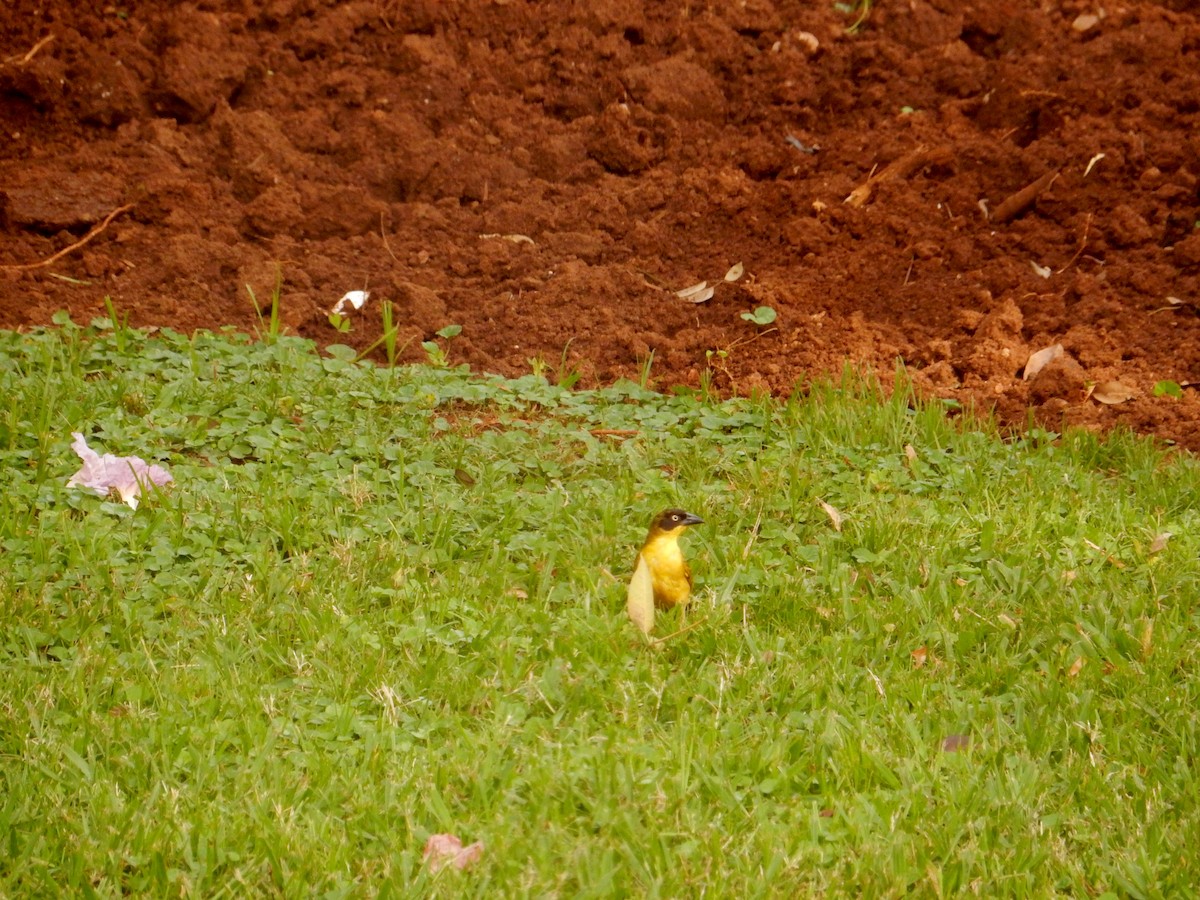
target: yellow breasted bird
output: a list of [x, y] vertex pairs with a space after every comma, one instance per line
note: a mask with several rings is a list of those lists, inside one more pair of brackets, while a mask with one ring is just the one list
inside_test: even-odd
[[679, 538], [690, 526], [703, 523], [702, 518], [680, 509], [666, 509], [655, 518], [637, 558], [635, 569], [628, 591], [627, 610], [631, 620], [647, 635], [653, 628], [655, 607], [666, 609], [685, 605], [691, 596], [692, 574], [679, 545]]

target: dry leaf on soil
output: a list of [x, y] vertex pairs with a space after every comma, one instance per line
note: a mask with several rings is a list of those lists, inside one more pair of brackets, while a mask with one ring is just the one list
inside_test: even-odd
[[1155, 313], [1165, 311], [1180, 310], [1186, 305], [1184, 300], [1175, 296], [1168, 296], [1164, 299], [1168, 305], [1151, 310], [1151, 313]]
[[1027, 381], [1038, 373], [1049, 363], [1063, 355], [1064, 349], [1061, 343], [1057, 343], [1031, 354], [1024, 368], [1023, 379]]
[[1135, 394], [1133, 389], [1118, 381], [1107, 381], [1098, 384], [1092, 389], [1091, 396], [1098, 402], [1109, 405], [1114, 405], [1126, 402], [1134, 398]]
[[1094, 166], [1101, 160], [1105, 158], [1106, 154], [1104, 153], [1096, 153], [1089, 161], [1085, 169], [1083, 178], [1086, 178]]
[[744, 275], [744, 263], [738, 262], [728, 270], [724, 277], [724, 282], [736, 282]]
[[517, 244], [527, 243], [536, 246], [536, 242], [529, 236], [522, 234], [512, 234], [486, 233], [478, 235], [480, 239], [489, 240], [493, 240], [497, 239], [504, 240]]
[[715, 292], [715, 288], [709, 285], [705, 280], [675, 292], [677, 297], [693, 303], [702, 303], [712, 298]]

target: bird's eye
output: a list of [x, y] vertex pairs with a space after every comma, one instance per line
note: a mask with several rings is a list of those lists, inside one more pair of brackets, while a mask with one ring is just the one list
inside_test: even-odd
[[677, 515], [672, 515], [672, 517], [671, 517], [673, 521], [679, 521], [680, 517]]

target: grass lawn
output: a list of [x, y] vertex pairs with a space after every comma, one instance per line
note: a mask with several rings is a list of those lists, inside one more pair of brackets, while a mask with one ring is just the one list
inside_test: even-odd
[[[0, 895], [594, 897], [1187, 896], [1200, 884], [1200, 606], [1200, 465], [1138, 439], [1034, 432], [1016, 441], [947, 419], [940, 405], [913, 407], [901, 381], [892, 397], [853, 377], [784, 402], [658, 394], [631, 382], [596, 392], [570, 392], [533, 375], [511, 382], [449, 367], [374, 368], [339, 348], [322, 358], [303, 340], [139, 332], [62, 322], [59, 330], [0, 334], [0, 750]], [[683, 539], [698, 586], [688, 632], [650, 646], [624, 617], [625, 583], [651, 517], [679, 505], [706, 518]], [[83, 431], [93, 449], [164, 464], [176, 483], [130, 507], [65, 486], [77, 467], [70, 432]], [[475, 866], [432, 873], [421, 850], [435, 832], [485, 844]], [[659, 637], [680, 627], [673, 612], [659, 617]]]

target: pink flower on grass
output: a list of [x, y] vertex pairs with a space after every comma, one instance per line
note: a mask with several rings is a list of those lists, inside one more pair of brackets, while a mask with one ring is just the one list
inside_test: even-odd
[[139, 457], [120, 457], [110, 454], [100, 455], [89, 448], [83, 435], [79, 433], [72, 433], [74, 440], [71, 446], [82, 461], [82, 467], [68, 480], [67, 487], [81, 487], [103, 497], [115, 491], [131, 508], [136, 510], [143, 487], [149, 484], [161, 487], [173, 481], [172, 476], [163, 467], [148, 464]]
[[484, 849], [482, 841], [477, 841], [465, 847], [457, 836], [450, 834], [434, 834], [429, 837], [424, 850], [423, 858], [435, 872], [447, 865], [451, 865], [461, 870], [477, 862], [482, 858]]

